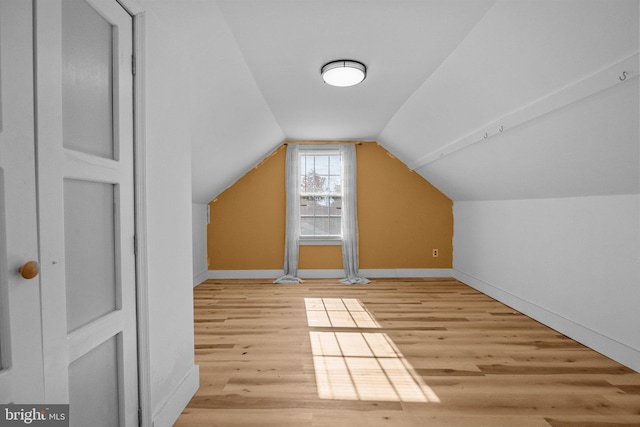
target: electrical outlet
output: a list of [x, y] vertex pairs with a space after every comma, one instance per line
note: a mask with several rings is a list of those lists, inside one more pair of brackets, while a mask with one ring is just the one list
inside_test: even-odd
[[439, 255], [439, 250], [437, 249], [433, 249], [433, 255], [431, 256], [436, 257], [440, 256]]

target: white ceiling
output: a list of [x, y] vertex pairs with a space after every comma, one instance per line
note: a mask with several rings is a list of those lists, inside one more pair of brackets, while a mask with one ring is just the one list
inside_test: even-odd
[[[159, 1], [143, 0], [150, 13], [164, 21], [183, 43], [191, 61], [193, 198], [198, 204], [210, 201], [286, 139], [350, 139], [377, 140], [454, 200], [471, 200], [637, 193], [640, 187], [637, 74], [640, 66], [634, 66], [628, 81], [589, 96], [495, 136], [425, 165], [417, 161], [513, 112], [526, 107], [638, 52], [638, 0], [509, 0], [503, 1], [469, 0], [285, 0]], [[351, 88], [333, 88], [321, 82], [320, 69], [325, 62], [347, 58], [366, 63], [369, 73], [364, 83]]]
[[[249, 68], [277, 121], [288, 139], [376, 139], [386, 124], [412, 93], [441, 65], [492, 5], [493, 0], [419, 1], [346, 1], [342, 0], [266, 1], [232, 1], [221, 1], [221, 9]], [[320, 68], [326, 63], [338, 59], [354, 59], [367, 64], [368, 76], [362, 84], [351, 88], [336, 88], [324, 84], [320, 76]]]

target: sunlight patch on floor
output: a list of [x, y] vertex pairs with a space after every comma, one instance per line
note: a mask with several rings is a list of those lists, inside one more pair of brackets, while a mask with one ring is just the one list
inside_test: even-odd
[[437, 395], [412, 368], [387, 335], [383, 333], [329, 332], [310, 331], [310, 336], [319, 398], [326, 399], [362, 400], [417, 402], [439, 402]]
[[346, 327], [369, 328], [379, 328], [380, 326], [373, 318], [358, 299], [348, 298], [305, 298], [305, 302], [307, 314], [308, 325], [312, 327]]
[[[363, 400], [415, 402], [441, 402], [436, 394], [415, 371], [386, 333], [375, 332], [310, 331], [310, 336], [318, 394], [321, 399]], [[305, 298], [308, 323], [310, 327], [339, 328], [362, 328], [373, 329], [381, 327], [358, 299], [325, 298]]]

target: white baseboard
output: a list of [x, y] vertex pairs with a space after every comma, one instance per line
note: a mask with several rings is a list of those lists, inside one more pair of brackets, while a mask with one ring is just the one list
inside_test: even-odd
[[274, 279], [283, 275], [283, 270], [209, 270], [207, 273], [207, 279]]
[[614, 360], [640, 373], [640, 351], [625, 344], [612, 339], [560, 315], [503, 290], [497, 286], [465, 273], [454, 269], [453, 274], [454, 278], [495, 299], [507, 305], [553, 329]]
[[153, 415], [152, 427], [171, 427], [175, 422], [196, 392], [199, 387], [199, 365], [193, 365], [159, 410]]
[[418, 278], [424, 278], [453, 277], [453, 269], [449, 268], [415, 268], [411, 269], [359, 269], [360, 273], [365, 277], [374, 278], [409, 278], [413, 277]]
[[193, 287], [195, 287], [204, 281], [208, 278], [209, 272], [205, 270], [205, 271], [202, 272], [198, 274], [194, 275], [193, 280]]
[[[360, 269], [360, 274], [365, 277], [370, 278], [403, 277], [453, 277], [453, 269], [448, 268], [440, 269], [432, 269], [424, 268], [422, 269]], [[205, 278], [212, 279], [274, 279], [284, 274], [282, 270], [209, 270]], [[344, 277], [344, 271], [341, 269], [304, 269], [299, 271], [299, 277], [303, 279], [308, 278], [340, 278]]]

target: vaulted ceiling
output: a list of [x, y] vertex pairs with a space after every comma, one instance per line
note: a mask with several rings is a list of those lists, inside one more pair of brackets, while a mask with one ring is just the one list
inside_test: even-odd
[[[638, 57], [640, 13], [637, 0], [528, 0], [516, 1], [462, 0], [295, 0], [147, 1], [142, 3], [174, 32], [189, 57], [189, 76], [184, 76], [191, 91], [193, 200], [201, 204], [211, 200], [287, 139], [346, 139], [375, 140], [454, 200], [477, 200], [558, 197], [639, 193], [640, 181]], [[322, 83], [320, 67], [331, 60], [345, 58], [359, 60], [368, 66], [367, 80], [352, 88], [335, 88]]]

